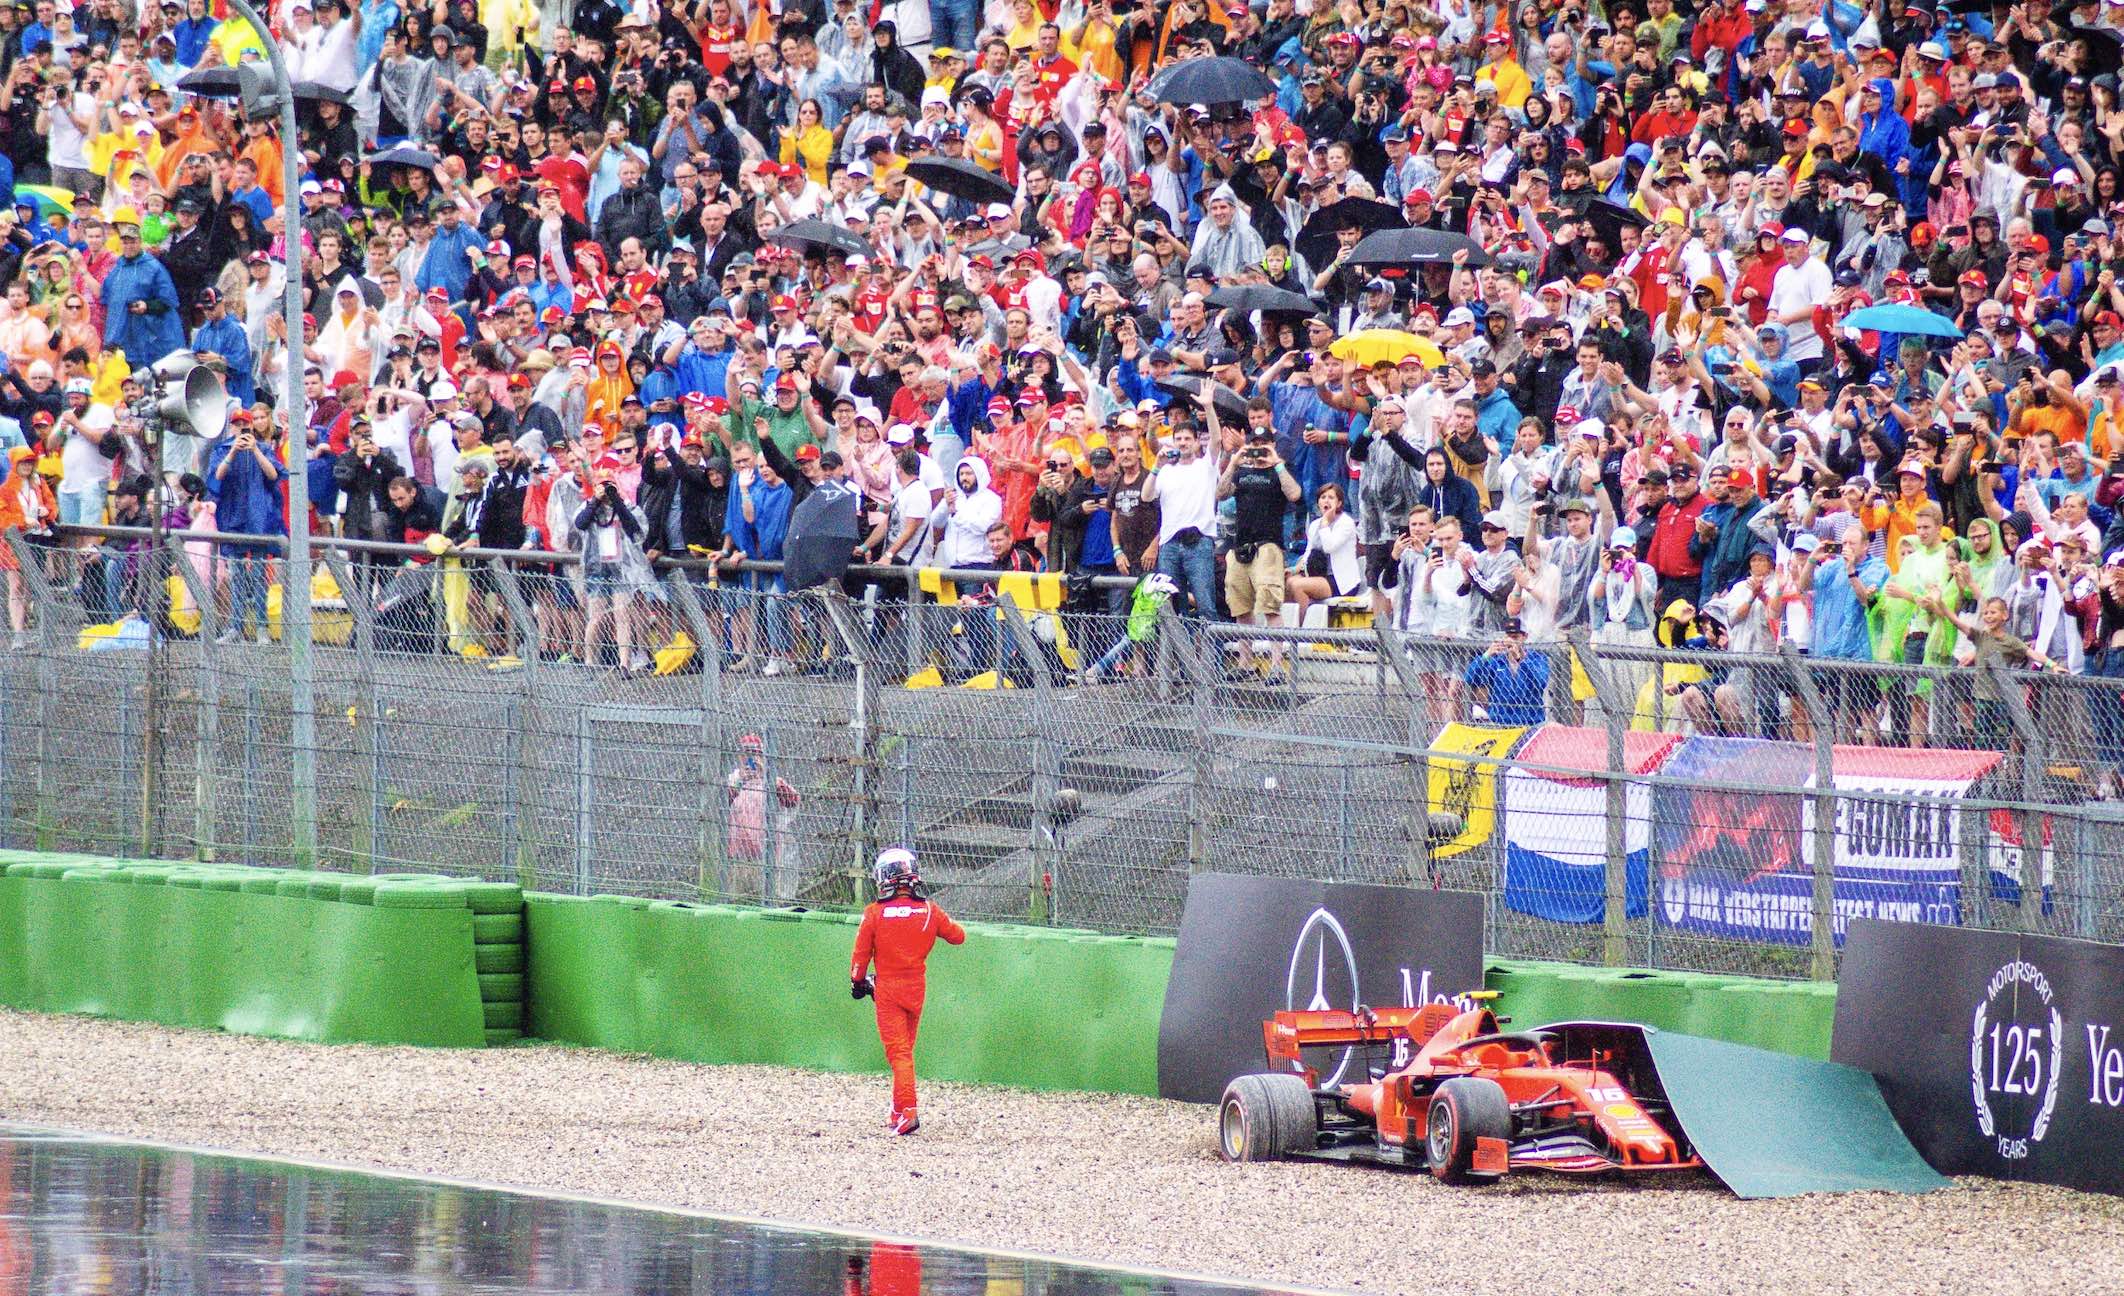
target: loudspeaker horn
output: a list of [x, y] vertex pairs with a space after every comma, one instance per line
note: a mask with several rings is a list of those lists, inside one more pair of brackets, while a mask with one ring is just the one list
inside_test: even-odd
[[178, 351], [150, 367], [159, 393], [155, 412], [165, 421], [208, 440], [220, 437], [226, 422], [226, 390], [222, 379], [211, 369], [198, 363], [190, 351]]

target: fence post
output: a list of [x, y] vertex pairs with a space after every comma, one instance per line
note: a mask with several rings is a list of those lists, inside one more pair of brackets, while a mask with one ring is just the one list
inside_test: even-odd
[[20, 573], [32, 597], [37, 622], [36, 768], [34, 790], [34, 842], [37, 850], [52, 850], [56, 834], [56, 797], [53, 783], [56, 758], [56, 724], [54, 709], [58, 689], [56, 659], [60, 619], [53, 607], [47, 583], [42, 577], [42, 555], [12, 530], [3, 537], [14, 551]]
[[927, 663], [928, 644], [925, 631], [919, 568], [909, 567], [905, 569], [904, 634], [906, 641], [906, 674], [909, 679], [915, 676]]
[[722, 766], [724, 746], [722, 684], [723, 650], [690, 575], [684, 571], [673, 571], [670, 583], [673, 597], [697, 645], [697, 655], [701, 665], [698, 821], [696, 831], [697, 888], [703, 901], [727, 891], [723, 831], [727, 800]]
[[1821, 981], [1835, 980], [1834, 907], [1834, 873], [1836, 822], [1839, 801], [1833, 779], [1834, 716], [1823, 702], [1809, 659], [1788, 642], [1780, 642], [1778, 650], [1795, 683], [1797, 699], [1806, 710], [1814, 742], [1814, 828], [1810, 838], [1812, 875], [1811, 918], [1811, 979]]
[[193, 854], [202, 862], [214, 860], [217, 832], [219, 708], [221, 681], [216, 640], [222, 628], [213, 588], [202, 580], [177, 541], [171, 541], [179, 546], [174, 552], [173, 565], [200, 617], [196, 638], [200, 659], [197, 714], [194, 736], [194, 803]]
[[508, 840], [504, 844], [514, 863], [513, 871], [526, 890], [537, 886], [537, 808], [535, 762], [532, 754], [538, 727], [538, 700], [542, 662], [542, 640], [535, 613], [524, 595], [514, 567], [499, 559], [490, 561], [489, 569], [511, 624], [514, 652], [521, 662], [519, 694], [511, 708], [508, 761], [510, 813], [507, 817]]
[[2038, 809], [2042, 775], [2046, 765], [2046, 739], [2022, 697], [2022, 684], [1995, 662], [1983, 666], [1989, 682], [2005, 703], [2010, 722], [2021, 743], [2021, 809], [2016, 812], [2021, 821], [2022, 844], [2018, 928], [2027, 933], [2041, 930], [2042, 891], [2042, 843], [2043, 813]]
[[318, 555], [340, 592], [352, 622], [350, 640], [355, 660], [354, 701], [348, 710], [364, 808], [350, 855], [360, 861], [365, 872], [375, 873], [377, 863], [381, 765], [377, 751], [376, 683], [373, 591], [365, 581], [370, 567], [349, 562], [344, 553], [327, 547]]
[[1033, 765], [1030, 781], [1031, 811], [1027, 915], [1031, 923], [1054, 923], [1055, 915], [1049, 898], [1058, 860], [1055, 800], [1060, 784], [1059, 746], [1051, 735], [1054, 729], [1052, 676], [1046, 656], [1012, 595], [1004, 592], [998, 600], [998, 613], [1018, 654], [1026, 660], [1034, 685], [1034, 714], [1031, 729]]
[[1190, 874], [1204, 872], [1211, 868], [1211, 765], [1214, 741], [1210, 733], [1212, 681], [1207, 677], [1199, 646], [1189, 637], [1187, 626], [1169, 604], [1159, 607], [1156, 638], [1162, 666], [1168, 664], [1173, 671], [1185, 671], [1189, 680], [1195, 736], [1191, 749], [1191, 771], [1188, 802], [1188, 854]]
[[[1413, 786], [1404, 815], [1404, 871], [1410, 883], [1428, 882], [1435, 887], [1440, 883], [1432, 863], [1429, 846], [1428, 715], [1421, 680], [1398, 633], [1375, 621], [1373, 628], [1379, 656], [1398, 680], [1408, 707], [1408, 756], [1403, 763], [1411, 770]], [[1296, 651], [1291, 656], [1295, 671]]]
[[578, 700], [572, 705], [574, 761], [577, 784], [574, 811], [573, 876], [573, 894], [583, 896], [590, 894], [591, 868], [592, 807], [595, 797], [594, 762], [591, 741], [591, 725], [588, 708]]
[[[1629, 963], [1627, 899], [1628, 767], [1625, 748], [1625, 735], [1634, 701], [1628, 695], [1627, 674], [1599, 655], [1589, 639], [1573, 643], [1600, 705], [1606, 734], [1605, 805], [1604, 809], [1605, 853], [1603, 925], [1603, 964], [1614, 968]], [[1648, 914], [1654, 906], [1648, 869], [1646, 902]]]
[[870, 639], [850, 610], [847, 596], [837, 589], [814, 591], [855, 672], [853, 708], [850, 717], [854, 754], [854, 856], [844, 872], [849, 903], [860, 903], [863, 898], [863, 883], [870, 861], [876, 857], [877, 786], [876, 751], [877, 673], [868, 651]]

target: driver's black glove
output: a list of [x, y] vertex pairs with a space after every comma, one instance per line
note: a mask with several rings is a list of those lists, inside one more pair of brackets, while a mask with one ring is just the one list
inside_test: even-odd
[[858, 1000], [871, 996], [874, 991], [874, 983], [867, 978], [853, 980], [851, 984], [851, 997]]

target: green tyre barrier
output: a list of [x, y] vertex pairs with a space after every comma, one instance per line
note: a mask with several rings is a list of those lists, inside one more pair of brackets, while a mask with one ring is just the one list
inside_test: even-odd
[[[710, 1063], [763, 1063], [845, 1071], [881, 1071], [883, 1062], [870, 1005], [849, 1000], [845, 973], [856, 933], [855, 916], [534, 895], [526, 895], [529, 1031], [535, 1037]], [[940, 946], [931, 959], [919, 1062], [923, 1076], [1040, 1088], [1155, 1093], [1157, 1025], [1174, 946], [1171, 942], [976, 925], [964, 947]]]
[[513, 1029], [489, 1029], [484, 1032], [486, 1047], [492, 1048], [509, 1046], [518, 1042], [524, 1038], [521, 1031]]
[[475, 969], [481, 974], [520, 973], [524, 971], [526, 961], [522, 944], [511, 943], [507, 944], [474, 944]]
[[[115, 884], [115, 876], [27, 877], [12, 865], [0, 879], [0, 1004], [24, 1010], [75, 1013], [306, 1040], [481, 1047], [488, 1027], [475, 969], [469, 909], [380, 909], [241, 890], [249, 876], [224, 869], [132, 867], [132, 885]], [[232, 880], [238, 889], [207, 889]], [[171, 885], [152, 884], [163, 873]]]
[[524, 1020], [523, 1006], [520, 1002], [504, 1003], [489, 1002], [483, 1005], [485, 1029], [494, 1030], [521, 1030]]
[[523, 944], [525, 929], [524, 916], [519, 913], [489, 915], [474, 915], [473, 922], [475, 941], [482, 944]]
[[351, 878], [342, 884], [338, 898], [341, 902], [368, 905], [373, 903], [378, 884], [373, 878]]
[[458, 884], [414, 882], [386, 882], [376, 887], [371, 903], [377, 908], [398, 909], [463, 909], [467, 906], [464, 888]]
[[521, 1004], [524, 994], [524, 976], [520, 973], [479, 974], [478, 981], [483, 1001], [490, 1003], [507, 1002]]
[[1485, 984], [1500, 995], [1493, 1006], [1523, 1027], [1570, 1020], [1603, 1020], [1639, 1023], [1677, 1032], [1816, 1059], [1827, 1059], [1835, 996], [1833, 983], [1781, 981], [1694, 973], [1593, 968], [1527, 961], [1491, 960]]
[[515, 884], [498, 882], [466, 882], [463, 886], [468, 906], [474, 913], [483, 915], [500, 914], [520, 915], [523, 908], [523, 893], [521, 887]]

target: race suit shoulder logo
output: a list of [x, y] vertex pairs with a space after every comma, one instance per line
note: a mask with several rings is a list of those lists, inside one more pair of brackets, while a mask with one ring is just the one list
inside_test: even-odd
[[2066, 1029], [2050, 981], [2037, 964], [2019, 958], [2003, 965], [1991, 977], [1973, 1015], [1970, 1040], [1971, 1090], [1978, 1127], [2004, 1160], [2024, 1160], [2049, 1131], [2057, 1105]]

